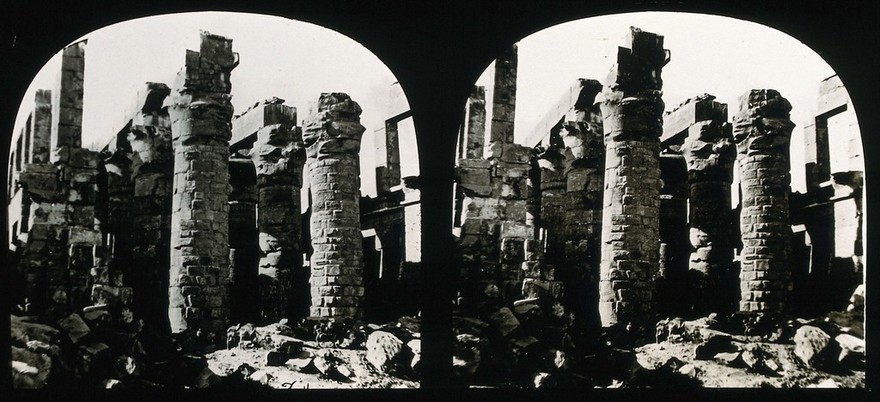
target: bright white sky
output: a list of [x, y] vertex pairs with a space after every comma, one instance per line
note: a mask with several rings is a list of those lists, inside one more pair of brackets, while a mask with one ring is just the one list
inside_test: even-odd
[[[173, 77], [183, 65], [186, 49], [198, 50], [200, 29], [232, 38], [234, 51], [240, 53], [241, 64], [232, 72], [233, 103], [238, 113], [253, 104], [274, 95], [298, 109], [300, 121], [305, 117], [310, 103], [316, 100], [321, 92], [338, 91], [347, 93], [363, 107], [362, 123], [368, 128], [363, 145], [364, 182], [369, 183], [373, 178], [372, 135], [389, 115], [387, 101], [399, 88], [391, 71], [366, 48], [339, 33], [313, 25], [279, 17], [213, 12], [164, 15], [119, 23], [87, 35], [83, 129], [85, 146], [100, 147], [124, 124], [132, 108], [136, 93], [147, 80], [173, 84]], [[668, 110], [697, 94], [710, 93], [729, 105], [731, 117], [736, 112], [738, 96], [751, 88], [771, 88], [779, 90], [793, 104], [792, 119], [796, 124], [792, 144], [792, 166], [803, 166], [801, 145], [805, 123], [812, 117], [819, 82], [835, 73], [814, 51], [786, 34], [764, 26], [730, 18], [693, 14], [653, 12], [596, 17], [557, 25], [520, 40], [516, 120], [516, 138], [521, 141], [576, 78], [605, 79], [629, 26], [664, 35], [666, 48], [671, 50], [671, 62], [663, 69], [664, 99]], [[58, 69], [57, 56], [38, 74], [24, 100], [15, 129], [17, 133], [31, 109], [34, 89], [51, 88]], [[417, 173], [417, 161], [406, 155], [416, 155], [411, 130], [401, 130], [403, 175]], [[492, 67], [476, 83], [487, 87], [487, 99], [491, 99]], [[796, 168], [793, 172], [793, 188], [801, 190], [804, 173]]]
[[[555, 103], [577, 78], [595, 79], [604, 82], [613, 63], [617, 47], [621, 45], [630, 25], [664, 36], [664, 46], [671, 51], [671, 60], [662, 70], [665, 110], [671, 110], [688, 98], [704, 93], [715, 95], [717, 101], [729, 104], [729, 120], [738, 110], [738, 97], [750, 89], [769, 88], [777, 90], [793, 104], [792, 119], [797, 125], [793, 133], [792, 144], [793, 188], [803, 190], [803, 159], [802, 144], [804, 128], [812, 117], [820, 81], [834, 74], [833, 69], [815, 52], [793, 37], [766, 26], [731, 18], [697, 14], [647, 12], [596, 17], [557, 25], [528, 36], [518, 43], [519, 56], [515, 135], [519, 142], [540, 122], [547, 110]], [[491, 99], [491, 91], [494, 69], [490, 66], [476, 83], [487, 87], [487, 99]]]
[[[390, 97], [399, 94], [400, 88], [390, 70], [371, 52], [355, 41], [334, 31], [311, 24], [279, 17], [219, 12], [206, 12], [163, 15], [123, 22], [87, 34], [83, 127], [83, 145], [95, 149], [103, 147], [131, 116], [137, 92], [147, 80], [173, 85], [175, 75], [184, 65], [186, 49], [199, 50], [200, 29], [231, 38], [234, 51], [240, 53], [240, 64], [231, 72], [232, 100], [236, 113], [241, 113], [255, 103], [273, 96], [285, 99], [286, 104], [297, 107], [299, 121], [307, 117], [309, 108], [322, 92], [345, 92], [363, 107], [361, 122], [367, 129], [363, 139], [362, 165], [369, 166], [363, 181], [370, 183], [374, 174], [372, 134], [389, 117], [388, 104]], [[16, 123], [16, 134], [33, 108], [33, 92], [37, 89], [52, 89], [60, 64], [59, 57], [55, 55], [37, 76], [26, 95]], [[415, 148], [414, 138], [401, 138], [402, 146]]]

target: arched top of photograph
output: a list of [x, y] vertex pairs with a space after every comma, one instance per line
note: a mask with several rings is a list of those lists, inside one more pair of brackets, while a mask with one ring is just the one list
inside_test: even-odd
[[[82, 147], [99, 150], [125, 125], [138, 105], [138, 94], [148, 82], [163, 83], [170, 87], [174, 85], [175, 76], [184, 64], [187, 50], [199, 50], [200, 32], [204, 31], [232, 40], [232, 50], [239, 56], [239, 63], [231, 74], [231, 101], [236, 117], [268, 99], [276, 98], [297, 109], [300, 122], [306, 118], [322, 93], [342, 92], [348, 94], [363, 110], [360, 119], [365, 128], [364, 141], [371, 145], [374, 131], [383, 129], [387, 119], [409, 111], [409, 104], [394, 74], [376, 55], [356, 41], [338, 32], [313, 24], [276, 16], [227, 12], [194, 12], [151, 16], [118, 23], [93, 31], [72, 43], [84, 42], [86, 57], [83, 82]], [[17, 116], [14, 133], [19, 133], [26, 124], [37, 90], [50, 89], [57, 84], [62, 55], [59, 50], [36, 75], [24, 97]], [[417, 175], [417, 160], [411, 158], [403, 161], [405, 171]], [[401, 136], [402, 146], [411, 147], [415, 156], [415, 134]], [[368, 194], [376, 194], [372, 184], [373, 169], [365, 169]], [[373, 152], [363, 152], [362, 162], [368, 167], [374, 165]]]
[[[633, 27], [662, 36], [664, 48], [669, 50], [669, 62], [662, 67], [662, 96], [667, 114], [689, 99], [710, 93], [717, 102], [728, 104], [730, 117], [736, 113], [741, 95], [751, 89], [770, 88], [779, 91], [792, 104], [791, 119], [797, 126], [792, 135], [793, 143], [800, 143], [804, 128], [811, 124], [813, 117], [822, 113], [818, 100], [822, 82], [837, 74], [821, 56], [796, 38], [774, 28], [736, 18], [694, 13], [668, 12], [640, 12], [592, 17], [555, 25], [528, 35], [517, 42], [515, 140], [524, 144], [540, 130], [547, 113], [571, 87], [578, 78], [593, 79], [604, 84], [618, 50]], [[475, 84], [486, 88], [486, 99], [492, 99], [494, 70], [490, 64]], [[792, 185], [795, 190], [805, 190], [803, 173], [795, 170]], [[792, 151], [792, 165], [803, 165], [802, 151], [794, 147]], [[841, 170], [863, 170], [864, 160], [857, 159], [852, 166], [843, 166]], [[855, 122], [855, 112], [851, 109], [847, 111]], [[848, 151], [840, 148], [840, 160]], [[836, 86], [842, 86], [838, 78], [834, 78]]]

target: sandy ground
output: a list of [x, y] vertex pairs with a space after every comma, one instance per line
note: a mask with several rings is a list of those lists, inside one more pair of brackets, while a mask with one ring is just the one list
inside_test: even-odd
[[210, 369], [219, 375], [226, 375], [234, 370], [242, 364], [246, 363], [258, 370], [262, 370], [270, 375], [268, 386], [279, 389], [314, 389], [337, 388], [376, 388], [380, 389], [395, 388], [418, 388], [418, 382], [403, 379], [386, 374], [380, 373], [366, 360], [366, 350], [358, 350], [331, 348], [326, 348], [331, 353], [343, 361], [343, 365], [347, 367], [352, 373], [349, 382], [343, 382], [323, 377], [319, 374], [302, 373], [284, 366], [276, 367], [269, 367], [265, 365], [267, 351], [263, 349], [235, 349], [220, 350], [207, 356]]
[[698, 370], [697, 378], [702, 381], [704, 387], [777, 387], [790, 388], [832, 385], [827, 379], [833, 380], [840, 388], [860, 388], [865, 386], [865, 371], [856, 371], [846, 375], [832, 374], [806, 367], [794, 356], [794, 345], [757, 342], [760, 347], [774, 356], [781, 368], [781, 375], [776, 377], [750, 372], [743, 368], [734, 368], [709, 360], [693, 360], [694, 343], [662, 343], [649, 344], [636, 349], [638, 362], [645, 368], [654, 368], [660, 366], [670, 358], [675, 357], [686, 363], [692, 363]]

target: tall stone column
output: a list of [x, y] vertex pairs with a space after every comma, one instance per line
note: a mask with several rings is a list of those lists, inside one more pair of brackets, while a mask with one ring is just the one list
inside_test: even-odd
[[133, 309], [157, 328], [168, 330], [168, 291], [169, 285], [170, 247], [174, 158], [172, 144], [171, 123], [167, 108], [162, 104], [172, 91], [163, 83], [146, 83], [146, 87], [139, 92], [140, 111], [134, 115], [127, 138], [132, 150], [133, 215], [131, 223], [139, 229], [131, 232], [132, 260], [127, 276], [129, 285], [134, 288]]
[[785, 312], [789, 307], [789, 295], [792, 290], [791, 269], [788, 264], [789, 260], [791, 231], [789, 216], [790, 172], [789, 146], [791, 133], [795, 125], [789, 118], [791, 104], [774, 89], [750, 90], [740, 98], [740, 111], [733, 119], [733, 135], [737, 145], [742, 197], [740, 224], [743, 247], [741, 254], [740, 290], [741, 294], [739, 309], [743, 311], [766, 312]]
[[281, 104], [282, 100], [269, 100], [257, 110], [250, 111], [241, 118], [258, 118], [260, 127], [256, 132], [256, 139], [251, 154], [257, 177], [259, 245], [261, 252], [259, 267], [260, 310], [262, 320], [276, 322], [281, 318], [298, 319], [307, 316], [310, 297], [309, 272], [303, 268], [302, 251], [301, 189], [305, 151], [300, 128], [296, 126], [297, 114], [295, 108]]
[[312, 199], [312, 208], [310, 224], [313, 252], [311, 259], [311, 316], [326, 317], [360, 317], [363, 313], [361, 303], [364, 294], [363, 281], [363, 263], [359, 205], [360, 171], [358, 155], [365, 126], [361, 126], [359, 117], [362, 111], [359, 105], [344, 93], [322, 93], [315, 112], [305, 124], [303, 138], [307, 151], [307, 161]]
[[661, 69], [668, 61], [668, 53], [663, 47], [663, 37], [632, 27], [626, 42], [629, 47], [619, 47], [617, 61], [608, 79], [601, 108], [603, 114], [606, 152], [604, 206], [603, 214], [599, 292], [599, 310], [603, 327], [638, 320], [651, 312], [653, 301], [653, 280], [658, 271], [659, 251], [659, 203], [660, 177], [659, 158], [663, 111]]
[[594, 104], [595, 95], [601, 91], [602, 85], [593, 80], [584, 80], [585, 90], [581, 95], [586, 95], [565, 118], [560, 135], [562, 139], [565, 169], [564, 200], [561, 226], [563, 241], [563, 261], [557, 267], [557, 276], [564, 283], [566, 304], [585, 328], [598, 328], [600, 323], [597, 307], [600, 257], [599, 250], [601, 232], [605, 151], [602, 130], [602, 118], [599, 106]]
[[233, 323], [256, 322], [260, 315], [260, 304], [254, 301], [259, 300], [258, 267], [260, 258], [259, 235], [257, 224], [258, 199], [255, 167], [245, 150], [232, 153], [229, 162], [229, 167], [231, 190], [229, 196], [229, 227], [230, 289], [230, 319]]
[[232, 40], [202, 31], [200, 51], [187, 51], [186, 65], [178, 75], [169, 112], [171, 118], [174, 155], [174, 171], [171, 228], [171, 260], [169, 292], [169, 317], [172, 333], [198, 334], [208, 350], [221, 341], [219, 335], [225, 331], [229, 314], [229, 259], [228, 218], [229, 176], [228, 165], [232, 115], [230, 71], [238, 65], [238, 55], [232, 52]]
[[726, 114], [718, 119], [700, 121], [690, 127], [682, 151], [687, 163], [689, 194], [690, 243], [692, 250], [689, 260], [693, 296], [692, 307], [694, 314], [704, 314], [715, 312], [723, 314], [735, 311], [736, 297], [729, 290], [735, 278], [731, 277], [735, 243], [732, 238], [731, 197], [732, 170], [736, 154], [730, 124], [725, 122]]

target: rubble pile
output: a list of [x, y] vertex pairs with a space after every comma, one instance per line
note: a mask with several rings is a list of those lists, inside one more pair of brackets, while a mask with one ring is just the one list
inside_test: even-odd
[[795, 386], [840, 387], [864, 386], [865, 370], [864, 309], [864, 287], [860, 286], [853, 294], [850, 305], [845, 312], [830, 312], [825, 315], [810, 319], [776, 316], [763, 313], [737, 313], [722, 317], [715, 314], [693, 320], [678, 318], [663, 319], [657, 322], [655, 343], [636, 348], [641, 364], [660, 371], [674, 369], [680, 374], [691, 376], [705, 386], [757, 386], [788, 387]]
[[180, 388], [201, 388], [211, 384], [205, 383], [207, 362], [203, 356], [190, 355], [179, 352], [173, 340], [140, 320], [123, 321], [114, 317], [130, 317], [130, 312], [114, 315], [101, 306], [94, 306], [81, 313], [73, 313], [53, 323], [44, 323], [28, 316], [11, 316], [11, 337], [13, 385], [17, 388], [41, 388], [52, 389], [75, 388], [116, 388], [147, 389], [163, 387]]
[[337, 318], [307, 317], [294, 325], [284, 318], [278, 322], [261, 327], [248, 323], [231, 326], [227, 332], [227, 348], [206, 355], [215, 384], [224, 385], [242, 382], [275, 388], [317, 388], [404, 387], [413, 388], [418, 386], [420, 351], [419, 322], [417, 318], [405, 317], [382, 325], [365, 323], [349, 317]]

